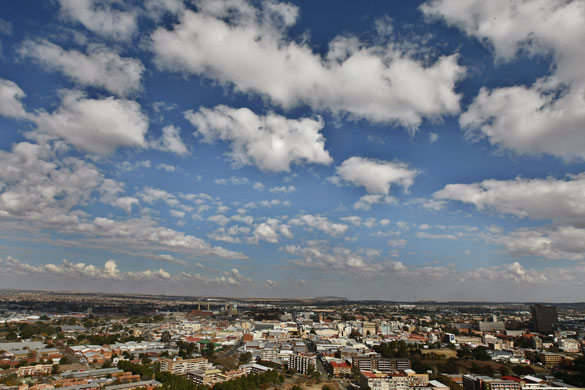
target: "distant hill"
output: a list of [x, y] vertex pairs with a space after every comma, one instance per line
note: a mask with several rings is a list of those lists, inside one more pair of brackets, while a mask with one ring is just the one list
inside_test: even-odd
[[317, 297], [313, 298], [313, 300], [318, 301], [347, 301], [349, 300], [345, 297], [331, 296], [319, 296], [321, 297]]

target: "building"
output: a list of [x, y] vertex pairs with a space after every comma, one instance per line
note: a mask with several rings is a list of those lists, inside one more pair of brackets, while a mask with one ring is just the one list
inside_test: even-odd
[[159, 387], [163, 385], [155, 380], [149, 380], [147, 381], [143, 381], [131, 383], [115, 385], [107, 386], [106, 385], [105, 390], [127, 390], [144, 389], [151, 390]]
[[330, 363], [332, 375], [336, 377], [343, 377], [347, 375], [352, 375], [351, 366], [345, 362], [339, 363], [333, 361]]
[[486, 376], [463, 375], [463, 384], [464, 390], [522, 390], [521, 383], [516, 381], [510, 380], [506, 380], [496, 379]]
[[367, 389], [374, 390], [409, 390], [409, 380], [407, 375], [403, 373], [390, 374], [377, 371], [365, 371], [360, 373], [360, 388], [363, 390]]
[[376, 355], [364, 355], [360, 356], [356, 356], [352, 358], [352, 366], [358, 367], [360, 371], [365, 371], [372, 372], [378, 370], [378, 365], [379, 357]]
[[555, 306], [547, 306], [538, 304], [531, 307], [532, 317], [534, 328], [537, 332], [542, 333], [551, 333], [555, 325], [558, 324], [558, 318], [557, 311]]
[[170, 359], [160, 359], [160, 370], [162, 371], [169, 372], [176, 375], [186, 375], [190, 371], [203, 370], [207, 368], [208, 364], [208, 360], [205, 358], [199, 357], [201, 358], [187, 359], [184, 360], [180, 358], [176, 358], [176, 360]]
[[307, 374], [310, 365], [315, 369], [316, 367], [316, 355], [307, 353], [298, 353], [300, 354], [293, 355], [289, 357], [289, 363], [288, 368], [293, 369], [302, 374]]
[[429, 378], [428, 374], [418, 374], [414, 371], [409, 369], [404, 372], [407, 374], [408, 383], [410, 387], [423, 387], [428, 385], [429, 383]]
[[389, 373], [408, 370], [411, 369], [411, 363], [409, 359], [403, 358], [393, 358], [391, 359], [379, 359], [377, 365], [377, 370], [383, 372]]
[[563, 356], [559, 354], [547, 352], [541, 352], [538, 357], [541, 363], [547, 367], [558, 367], [563, 359]]
[[505, 325], [503, 322], [497, 321], [493, 322], [483, 321], [479, 321], [478, 324], [479, 330], [483, 332], [493, 332], [498, 331], [502, 332], [505, 331]]
[[46, 375], [51, 374], [52, 370], [52, 364], [38, 364], [33, 366], [23, 366], [18, 368], [16, 373], [18, 377], [34, 376], [41, 375]]
[[203, 370], [191, 371], [187, 373], [187, 379], [199, 385], [208, 385], [212, 386], [213, 384], [222, 382], [230, 379], [225, 375], [218, 369], [212, 369], [210, 370]]

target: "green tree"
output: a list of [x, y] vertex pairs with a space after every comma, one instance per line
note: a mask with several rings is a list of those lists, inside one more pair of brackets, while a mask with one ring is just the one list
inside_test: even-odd
[[244, 364], [248, 364], [250, 362], [252, 358], [252, 354], [249, 352], [245, 352], [239, 355], [239, 359], [240, 363]]

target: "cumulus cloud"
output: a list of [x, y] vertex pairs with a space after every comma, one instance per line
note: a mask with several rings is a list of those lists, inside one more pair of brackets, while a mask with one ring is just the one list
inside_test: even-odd
[[389, 204], [395, 203], [396, 199], [390, 196], [386, 196], [371, 194], [364, 195], [357, 201], [353, 205], [354, 209], [361, 210], [370, 210], [373, 205], [382, 203]]
[[292, 186], [279, 186], [273, 187], [269, 189], [269, 192], [278, 193], [291, 193], [295, 191], [296, 191], [296, 187], [291, 185]]
[[459, 112], [459, 96], [453, 89], [466, 72], [458, 63], [456, 55], [438, 57], [434, 62], [428, 63], [416, 59], [399, 44], [389, 41], [379, 45], [368, 44], [351, 35], [336, 36], [330, 43], [324, 55], [316, 54], [308, 43], [290, 39], [286, 31], [298, 21], [299, 11], [296, 6], [282, 2], [263, 2], [258, 9], [246, 1], [220, 1], [200, 0], [197, 12], [186, 9], [172, 29], [159, 28], [151, 35], [156, 62], [159, 68], [205, 76], [233, 86], [238, 91], [245, 93], [253, 92], [265, 96], [273, 103], [288, 109], [301, 105], [309, 105], [313, 110], [327, 111], [337, 114], [347, 114], [351, 118], [364, 118], [374, 122], [394, 122], [415, 130], [424, 118], [432, 118]]
[[174, 153], [178, 155], [184, 155], [188, 153], [188, 149], [181, 138], [180, 133], [180, 128], [170, 125], [163, 127], [161, 137], [157, 140], [152, 142], [151, 144], [153, 148]]
[[146, 147], [147, 143], [144, 136], [148, 128], [148, 119], [142, 112], [139, 104], [133, 101], [111, 97], [100, 99], [89, 98], [77, 91], [66, 91], [63, 96], [61, 107], [52, 112], [40, 111], [31, 119], [37, 124], [37, 132], [45, 133], [62, 138], [68, 143], [86, 151], [100, 155], [110, 155], [120, 146], [133, 147]]
[[190, 111], [186, 112], [185, 116], [197, 130], [196, 135], [201, 136], [204, 142], [212, 142], [216, 140], [226, 141], [230, 144], [231, 151], [228, 155], [236, 165], [255, 165], [263, 170], [278, 172], [290, 170], [291, 164], [311, 163], [322, 164], [330, 164], [332, 160], [329, 154], [325, 149], [325, 140], [320, 132], [324, 125], [320, 118], [315, 119], [309, 118], [291, 119], [272, 113], [264, 115], [258, 115], [246, 108], [235, 109], [224, 105], [220, 105], [211, 109], [202, 107], [198, 112]]
[[191, 283], [195, 281], [206, 285], [229, 286], [241, 286], [252, 283], [252, 280], [244, 276], [235, 268], [228, 271], [223, 271], [224, 276], [212, 277], [199, 274], [182, 273], [174, 275], [163, 269], [149, 269], [138, 271], [121, 271], [115, 260], [107, 260], [102, 267], [81, 262], [75, 263], [65, 260], [58, 264], [52, 263], [37, 265], [22, 262], [12, 257], [0, 259], [0, 272], [7, 274], [28, 276], [33, 275], [47, 277], [89, 279], [127, 282], [132, 281], [161, 281], [167, 283]]
[[380, 253], [374, 250], [356, 251], [341, 247], [331, 248], [321, 244], [315, 244], [307, 246], [289, 245], [282, 248], [286, 253], [297, 257], [291, 261], [296, 265], [328, 273], [336, 273], [356, 279], [372, 279], [378, 277], [389, 277], [404, 278], [414, 281], [426, 280], [424, 282], [445, 281], [452, 277], [454, 266], [436, 266], [409, 268], [399, 261], [380, 258]]
[[245, 177], [241, 177], [232, 176], [232, 177], [227, 179], [225, 178], [219, 178], [214, 180], [214, 183], [218, 185], [241, 185], [248, 184], [248, 179]]
[[365, 187], [368, 193], [382, 195], [388, 195], [392, 185], [397, 185], [401, 187], [406, 191], [414, 182], [415, 177], [419, 174], [418, 170], [410, 168], [407, 163], [394, 162], [358, 157], [351, 157], [336, 168], [336, 174], [338, 178], [353, 185]]
[[489, 1], [474, 0], [463, 4], [456, 0], [433, 0], [422, 5], [421, 9], [429, 17], [440, 18], [490, 46], [498, 62], [510, 62], [522, 55], [552, 57], [552, 62], [549, 75], [539, 78], [530, 86], [516, 85], [490, 89], [485, 86], [460, 118], [460, 123], [470, 137], [487, 138], [491, 144], [523, 154], [531, 155], [550, 154], [566, 159], [585, 159], [585, 139], [582, 135], [582, 130], [585, 125], [585, 74], [582, 70], [582, 60], [585, 55], [585, 47], [582, 43], [582, 38], [585, 33], [585, 4], [580, 1], [550, 2], [545, 0]]
[[358, 216], [350, 216], [346, 217], [341, 217], [340, 220], [351, 223], [352, 225], [356, 226], [360, 226], [361, 224], [361, 218]]
[[503, 245], [513, 256], [541, 256], [551, 259], [572, 259], [577, 260], [585, 258], [585, 248], [583, 244], [585, 236], [585, 208], [582, 201], [585, 190], [585, 173], [575, 175], [570, 175], [561, 179], [552, 177], [535, 179], [517, 178], [513, 180], [485, 180], [479, 183], [463, 184], [449, 184], [432, 196], [437, 199], [457, 201], [473, 205], [480, 211], [492, 211], [499, 214], [512, 215], [537, 221], [548, 220], [554, 224], [533, 228], [525, 228], [506, 233], [499, 230], [492, 231], [490, 240]]
[[[112, 7], [112, 3], [93, 0], [58, 0], [62, 15], [67, 19], [81, 24], [89, 30], [103, 37], [119, 40], [127, 40], [137, 31], [137, 12], [125, 6], [123, 2], [116, 2], [116, 7]], [[120, 10], [120, 5], [124, 8]]]
[[21, 101], [26, 95], [22, 89], [17, 84], [12, 81], [3, 79], [0, 78], [0, 115], [13, 118], [21, 119], [27, 117], [27, 113]]
[[167, 280], [171, 279], [171, 275], [166, 271], [162, 269], [155, 270], [133, 271], [122, 272], [118, 268], [117, 263], [113, 260], [107, 260], [102, 268], [94, 265], [82, 263], [73, 263], [67, 260], [63, 260], [61, 264], [51, 264], [33, 265], [21, 262], [15, 258], [9, 257], [5, 260], [5, 271], [12, 272], [23, 275], [29, 275], [34, 274], [58, 276], [70, 278], [83, 278], [96, 279], [119, 280], [152, 280], [156, 279]]
[[561, 179], [553, 177], [532, 179], [518, 177], [512, 180], [498, 180], [492, 179], [470, 184], [449, 184], [432, 196], [436, 199], [443, 200], [453, 200], [471, 204], [479, 210], [492, 210], [498, 213], [514, 215], [521, 218], [529, 218], [533, 220], [550, 220], [560, 224], [568, 224], [578, 227], [585, 228], [585, 205], [583, 201], [583, 194], [585, 194], [585, 172], [577, 175], [571, 175]]
[[[56, 232], [79, 235], [75, 241], [59, 240], [64, 245], [80, 245], [95, 246], [111, 250], [116, 245], [144, 250], [173, 251], [194, 255], [209, 255], [230, 258], [247, 258], [243, 254], [212, 246], [200, 238], [161, 226], [155, 221], [147, 217], [118, 220], [100, 217], [93, 217], [81, 208], [96, 200], [98, 195], [103, 202], [129, 210], [138, 201], [134, 197], [122, 197], [122, 185], [106, 178], [95, 165], [74, 157], [57, 158], [61, 146], [23, 142], [14, 145], [10, 152], [0, 151], [0, 164], [3, 168], [0, 172], [0, 216], [3, 222], [19, 221], [18, 229], [50, 229]], [[153, 202], [159, 199], [179, 207], [167, 192], [146, 189], [140, 196], [146, 202]]]
[[400, 247], [405, 246], [408, 242], [407, 240], [403, 239], [392, 239], [387, 242], [389, 246], [394, 247]]
[[77, 50], [65, 50], [57, 45], [45, 40], [39, 41], [26, 40], [19, 50], [21, 56], [32, 58], [50, 70], [59, 71], [79, 85], [84, 86], [90, 86], [102, 88], [116, 95], [124, 97], [141, 89], [141, 76], [145, 69], [140, 60], [121, 56], [113, 50], [105, 46], [96, 44], [90, 44], [87, 49], [87, 55]]
[[253, 237], [249, 239], [249, 242], [258, 244], [257, 243], [262, 240], [266, 241], [270, 243], [278, 243], [281, 235], [287, 238], [294, 238], [292, 233], [287, 225], [282, 223], [278, 220], [274, 218], [269, 218], [265, 221], [255, 226], [253, 233]]
[[293, 226], [305, 226], [309, 228], [317, 230], [332, 236], [339, 236], [345, 233], [348, 229], [348, 225], [344, 224], [336, 223], [329, 221], [326, 217], [318, 215], [311, 215], [307, 214], [290, 220], [290, 224]]

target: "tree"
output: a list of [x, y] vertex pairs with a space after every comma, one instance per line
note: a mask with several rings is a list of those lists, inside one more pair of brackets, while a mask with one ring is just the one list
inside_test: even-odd
[[351, 369], [352, 374], [352, 378], [357, 380], [358, 379], [360, 378], [360, 370], [358, 366], [354, 364]]
[[60, 359], [59, 364], [61, 365], [70, 364], [70, 361], [68, 357], [66, 356], [64, 356]]
[[358, 331], [356, 329], [352, 329], [351, 333], [350, 333], [349, 337], [357, 341], [362, 338], [362, 334]]
[[13, 341], [18, 339], [18, 338], [17, 334], [13, 331], [10, 331], [5, 337], [6, 341]]
[[535, 374], [535, 370], [529, 365], [514, 365], [512, 368], [513, 372], [517, 375], [533, 375]]
[[167, 343], [171, 341], [171, 337], [170, 332], [165, 330], [165, 331], [162, 332], [160, 341], [164, 343]]
[[252, 358], [252, 354], [249, 352], [245, 352], [239, 355], [239, 359], [240, 363], [244, 364], [248, 364], [250, 362]]
[[484, 346], [480, 346], [472, 350], [473, 358], [476, 360], [484, 361], [488, 361], [491, 360], [491, 356], [487, 353], [488, 349]]

